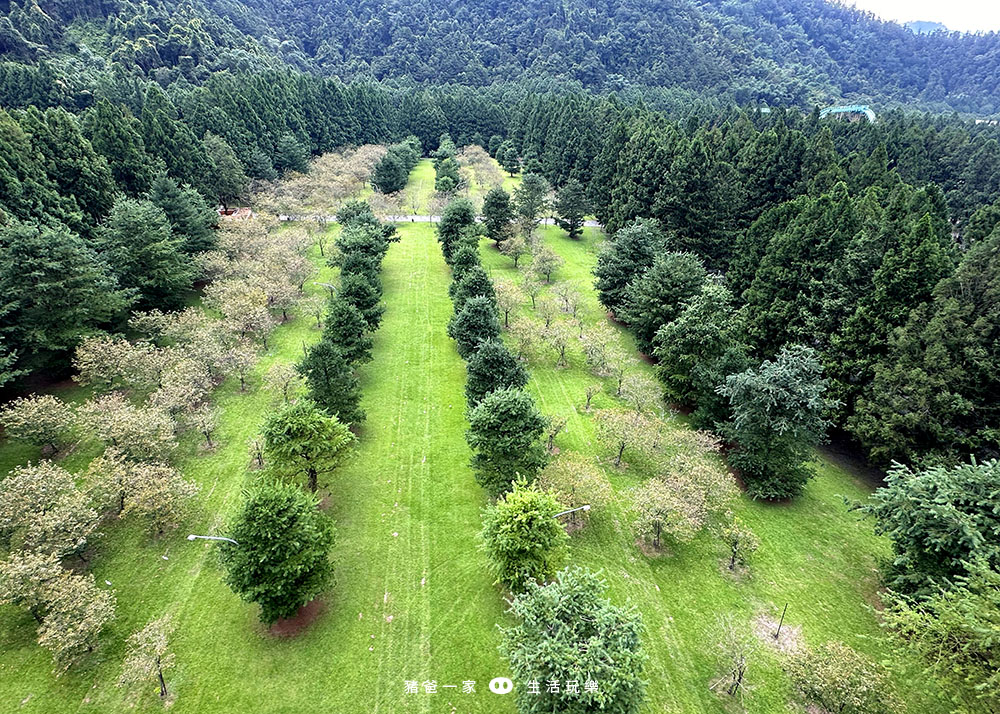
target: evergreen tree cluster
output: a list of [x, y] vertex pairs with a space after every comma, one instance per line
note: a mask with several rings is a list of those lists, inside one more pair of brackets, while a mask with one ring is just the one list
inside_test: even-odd
[[449, 203], [438, 225], [438, 236], [444, 255], [452, 270], [452, 282], [449, 291], [455, 310], [447, 329], [467, 367], [466, 395], [470, 428], [465, 436], [473, 451], [472, 466], [481, 485], [495, 498], [507, 493], [518, 479], [530, 484], [548, 460], [542, 438], [549, 421], [538, 410], [531, 395], [524, 390], [528, 380], [527, 371], [519, 359], [510, 352], [503, 340], [494, 287], [480, 260], [478, 243], [484, 229], [477, 224], [472, 206], [468, 199], [458, 198]]
[[569, 85], [603, 92], [624, 91], [681, 102], [709, 92], [727, 102], [801, 106], [830, 98], [982, 113], [997, 112], [997, 34], [918, 33], [855, 9], [818, 0], [778, 0], [768, 4], [681, 0], [666, 7], [643, 0], [617, 0], [597, 6], [570, 6], [545, 0], [514, 4], [488, 0], [437, 2], [422, 0], [329, 0], [264, 2], [260, 0], [85, 0], [17, 0], [3, 4], [1, 87], [23, 102], [29, 96], [66, 106], [88, 102], [90, 85], [124, 67], [165, 85], [174, 82], [199, 83], [215, 72], [259, 72], [284, 67], [349, 80], [403, 80], [407, 83], [485, 87], [517, 77], [552, 87]]
[[372, 183], [381, 192], [387, 194], [394, 193], [403, 189], [407, 182], [409, 173], [418, 162], [422, 152], [419, 139], [412, 135], [404, 141], [390, 146], [386, 154], [375, 167], [372, 177]]
[[[735, 417], [725, 381], [797, 344], [811, 349], [820, 359], [831, 425], [848, 433], [879, 463], [942, 459], [955, 464], [970, 453], [989, 458], [1000, 450], [994, 395], [1000, 387], [996, 251], [1000, 235], [996, 194], [985, 186], [972, 204], [958, 183], [950, 185], [936, 160], [920, 165], [912, 148], [897, 143], [905, 134], [937, 132], [934, 126], [897, 117], [875, 127], [826, 122], [815, 115], [768, 118], [743, 115], [715, 126], [690, 121], [686, 127], [645, 116], [620, 125], [592, 166], [590, 190], [598, 214], [615, 232], [602, 250], [594, 276], [602, 303], [635, 331], [639, 347], [656, 355], [668, 400], [694, 406], [696, 423], [716, 429]], [[972, 133], [964, 140], [988, 148], [996, 139]], [[996, 177], [999, 164], [983, 173]]]
[[[61, 108], [0, 111], [3, 156], [0, 177], [0, 342], [6, 354], [0, 376], [46, 368], [65, 371], [72, 350], [82, 338], [98, 329], [121, 329], [130, 309], [171, 309], [181, 306], [197, 276], [194, 255], [214, 248], [217, 217], [202, 193], [167, 173], [167, 165], [138, 150], [142, 122], [103, 101], [81, 119]], [[159, 136], [151, 120], [149, 134]]]
[[328, 264], [340, 270], [340, 285], [330, 296], [321, 340], [310, 348], [297, 367], [308, 383], [311, 398], [319, 407], [345, 424], [357, 424], [365, 420], [365, 414], [360, 405], [361, 396], [356, 367], [371, 360], [372, 335], [380, 326], [384, 308], [381, 303], [382, 286], [380, 276], [382, 261], [392, 242], [398, 241], [394, 226], [380, 223], [367, 202], [354, 200], [343, 206], [336, 216], [342, 228]]
[[440, 138], [438, 147], [433, 153], [435, 173], [435, 191], [444, 194], [452, 194], [460, 187], [462, 179], [459, 172], [459, 166], [456, 158], [457, 148], [449, 134], [443, 134]]

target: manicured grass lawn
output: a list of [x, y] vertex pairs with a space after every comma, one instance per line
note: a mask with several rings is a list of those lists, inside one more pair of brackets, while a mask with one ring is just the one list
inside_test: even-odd
[[[648, 632], [644, 643], [650, 656], [646, 671], [649, 680], [650, 712], [727, 712], [732, 705], [708, 689], [720, 673], [714, 661], [716, 617], [730, 612], [748, 624], [764, 610], [777, 616], [787, 602], [786, 627], [801, 628], [801, 640], [810, 645], [837, 638], [881, 660], [898, 656], [877, 640], [878, 626], [871, 607], [877, 604], [876, 556], [886, 552], [887, 542], [873, 535], [871, 524], [850, 511], [844, 500], [859, 501], [868, 497], [870, 486], [823, 459], [817, 463], [818, 476], [810, 482], [804, 495], [789, 505], [770, 505], [741, 497], [734, 510], [763, 541], [748, 578], [738, 581], [723, 571], [724, 546], [708, 532], [660, 557], [649, 558], [636, 547], [623, 506], [627, 489], [647, 475], [637, 469], [615, 470], [607, 459], [605, 471], [619, 498], [617, 503], [593, 516], [591, 525], [573, 537], [570, 562], [604, 571], [614, 602], [631, 602], [642, 611]], [[555, 368], [555, 353], [532, 359], [530, 388], [544, 413], [568, 417], [567, 429], [555, 441], [560, 450], [607, 458], [595, 438], [593, 419], [584, 409], [586, 385], [597, 381], [589, 372], [577, 347], [567, 368]], [[588, 228], [582, 241], [571, 241], [556, 227], [542, 227], [541, 236], [566, 261], [552, 279], [574, 282], [584, 295], [584, 314], [588, 323], [607, 319], [592, 288], [592, 270], [600, 237], [598, 231]], [[747, 712], [789, 712], [792, 692], [774, 653], [770, 651], [750, 666], [750, 686], [744, 701]], [[941, 711], [923, 695], [923, 680], [909, 673], [899, 676], [900, 690], [911, 703], [911, 711]], [[521, 278], [508, 259], [500, 255], [489, 241], [480, 245], [485, 265], [494, 277]], [[594, 402], [597, 407], [613, 405], [614, 384], [609, 380]], [[636, 358], [631, 368], [652, 375], [652, 366]], [[621, 338], [634, 355], [634, 344], [627, 332], [618, 327]], [[676, 429], [688, 428], [677, 418]], [[531, 312], [528, 301], [522, 311]]]
[[[185, 437], [177, 465], [202, 487], [196, 512], [176, 533], [154, 540], [132, 526], [110, 525], [97, 543], [90, 567], [99, 584], [109, 580], [118, 597], [118, 619], [105, 634], [101, 649], [80, 668], [55, 679], [48, 653], [35, 645], [33, 619], [17, 608], [0, 609], [0, 710], [47, 713], [128, 711], [114, 685], [126, 637], [154, 617], [171, 611], [179, 624], [174, 643], [178, 666], [167, 677], [176, 699], [170, 711], [195, 714], [218, 712], [383, 712], [514, 712], [513, 698], [489, 694], [487, 681], [510, 671], [498, 653], [496, 624], [505, 618], [501, 593], [492, 585], [476, 543], [484, 497], [470, 470], [464, 436], [464, 367], [445, 331], [452, 310], [447, 290], [450, 279], [431, 224], [402, 224], [383, 265], [385, 320], [375, 339], [374, 360], [360, 370], [367, 418], [353, 459], [324, 483], [328, 509], [338, 522], [337, 583], [324, 598], [325, 610], [299, 636], [283, 639], [268, 634], [257, 621], [257, 609], [238, 600], [222, 582], [212, 544], [186, 542], [185, 534], [217, 532], [256, 475], [248, 469], [246, 443], [277, 404], [258, 389], [260, 376], [276, 361], [294, 362], [319, 335], [311, 318], [301, 317], [277, 329], [248, 393], [230, 379], [215, 394], [222, 412], [217, 450], [204, 453], [196, 436]], [[740, 499], [737, 510], [764, 541], [748, 580], [736, 581], [721, 573], [722, 546], [707, 534], [654, 560], [638, 551], [619, 502], [596, 514], [590, 526], [573, 537], [570, 561], [605, 571], [613, 601], [639, 606], [646, 622], [650, 712], [711, 713], [734, 710], [707, 688], [716, 675], [711, 634], [718, 613], [735, 613], [748, 622], [758, 611], [789, 605], [787, 621], [810, 644], [837, 637], [883, 660], [895, 656], [875, 639], [875, 557], [887, 547], [843, 502], [866, 498], [869, 487], [826, 461], [802, 498], [789, 505], [774, 506]], [[570, 418], [557, 442], [561, 450], [598, 454], [591, 417], [582, 410], [585, 386], [593, 381], [577, 351], [568, 368], [556, 369], [554, 356], [532, 362], [530, 387], [544, 412]], [[583, 241], [570, 242], [558, 228], [543, 228], [542, 236], [566, 261], [554, 279], [575, 281], [584, 294], [587, 321], [606, 319], [590, 286], [598, 234], [588, 228]], [[747, 712], [789, 712], [790, 690], [773, 654], [751, 665]], [[478, 693], [404, 694], [404, 680], [436, 680], [440, 686], [475, 680]], [[939, 712], [922, 694], [923, 680], [903, 674], [898, 681], [914, 712]], [[36, 451], [10, 442], [0, 444], [0, 468], [38, 458]], [[508, 260], [483, 242], [484, 265], [495, 275], [516, 276]], [[619, 495], [642, 478], [636, 471], [607, 470]], [[425, 160], [411, 174], [411, 187], [433, 186], [433, 166]], [[83, 448], [62, 463], [79, 471], [94, 454]], [[318, 281], [334, 277], [315, 254]], [[601, 393], [595, 406], [609, 406], [614, 398]], [[82, 398], [82, 390], [70, 388], [68, 395]], [[636, 359], [634, 370], [652, 369]]]
[[[441, 214], [441, 208], [433, 205], [435, 174], [433, 160], [428, 157], [420, 160], [410, 173], [407, 186], [404, 190], [403, 209], [405, 214], [426, 215]], [[459, 193], [470, 199], [477, 208], [481, 207], [482, 201], [489, 187], [481, 187], [473, 181]], [[521, 182], [521, 174], [511, 177], [503, 171], [504, 180], [502, 186], [507, 192], [512, 194], [514, 189]]]
[[[246, 443], [275, 405], [260, 390], [241, 394], [231, 381], [216, 393], [223, 413], [216, 452], [202, 455], [196, 439], [186, 441], [179, 467], [202, 486], [197, 514], [176, 532], [156, 541], [130, 527], [110, 526], [92, 558], [91, 569], [99, 583], [110, 580], [118, 599], [118, 619], [105, 635], [101, 650], [82, 668], [57, 679], [52, 676], [49, 655], [35, 644], [33, 620], [15, 607], [0, 608], [0, 711], [53, 712], [126, 710], [114, 685], [126, 635], [167, 610], [180, 622], [174, 641], [178, 667], [169, 677], [177, 712], [351, 712], [446, 711], [452, 699], [465, 711], [506, 711], [496, 696], [485, 691], [488, 680], [507, 671], [497, 652], [495, 624], [502, 616], [502, 601], [486, 573], [475, 539], [483, 497], [467, 466], [463, 409], [464, 367], [444, 331], [452, 309], [447, 294], [449, 276], [430, 225], [404, 225], [384, 264], [386, 316], [375, 342], [374, 361], [362, 369], [363, 405], [369, 416], [352, 462], [329, 479], [329, 509], [336, 519], [340, 536], [336, 549], [338, 582], [325, 598], [325, 611], [298, 637], [286, 639], [273, 638], [257, 622], [257, 609], [238, 600], [222, 582], [211, 545], [187, 543], [188, 532], [216, 532], [255, 475], [247, 470]], [[301, 318], [278, 329], [257, 374], [278, 360], [294, 361], [318, 335], [310, 318]], [[404, 695], [405, 679], [436, 679], [440, 685], [476, 680], [479, 694]], [[12, 444], [4, 444], [0, 452], [8, 464], [35, 456]]]
[[428, 215], [432, 213], [431, 201], [434, 195], [435, 172], [432, 159], [425, 158], [420, 160], [410, 173], [407, 186], [404, 190], [404, 209], [406, 213], [417, 215]]

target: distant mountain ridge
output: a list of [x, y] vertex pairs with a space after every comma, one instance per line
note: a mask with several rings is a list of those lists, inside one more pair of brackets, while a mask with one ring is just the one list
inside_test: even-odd
[[797, 105], [855, 102], [982, 114], [1000, 112], [1000, 35], [916, 31], [825, 0], [334, 0], [0, 0], [0, 58], [22, 64], [45, 62], [93, 67], [102, 59], [145, 74], [172, 77], [180, 73], [197, 83], [209, 71], [282, 65], [344, 79], [368, 78], [406, 84], [483, 86], [514, 81], [552, 82], [604, 92], [652, 91], [692, 98], [703, 94], [742, 104]]

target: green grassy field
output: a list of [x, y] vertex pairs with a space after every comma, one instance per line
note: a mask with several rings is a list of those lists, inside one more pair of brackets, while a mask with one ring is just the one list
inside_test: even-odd
[[[439, 215], [443, 207], [434, 201], [436, 195], [434, 190], [435, 174], [433, 160], [425, 157], [414, 168], [410, 174], [407, 186], [403, 191], [403, 211], [409, 215]], [[474, 181], [460, 191], [460, 195], [471, 199], [478, 210], [489, 187], [481, 187]], [[514, 189], [521, 181], [521, 174], [511, 177], [504, 172], [503, 187], [508, 193], [512, 193]]]
[[[871, 524], [849, 511], [844, 499], [863, 501], [872, 490], [868, 484], [821, 458], [815, 465], [819, 475], [811, 481], [802, 497], [787, 505], [770, 505], [741, 497], [734, 511], [757, 533], [762, 543], [748, 578], [739, 582], [723, 572], [724, 546], [706, 532], [689, 544], [672, 547], [669, 555], [651, 559], [637, 549], [620, 501], [602, 513], [595, 512], [591, 525], [573, 537], [570, 562], [603, 570], [615, 602], [629, 601], [641, 609], [648, 632], [645, 642], [650, 658], [646, 671], [652, 712], [723, 712], [727, 703], [708, 689], [719, 672], [713, 659], [715, 619], [722, 613], [733, 613], [749, 626], [761, 612], [778, 614], [788, 602], [786, 625], [800, 630], [801, 641], [810, 645], [837, 638], [883, 661], [896, 655], [879, 642], [876, 617], [870, 608], [877, 603], [876, 555], [886, 553], [887, 543], [873, 535]], [[555, 439], [560, 450], [605, 457], [595, 439], [593, 420], [584, 408], [586, 386], [596, 380], [587, 369], [581, 350], [574, 351], [567, 368], [555, 368], [555, 355], [532, 360], [530, 388], [544, 413], [569, 418], [567, 429]], [[558, 228], [542, 227], [539, 234], [566, 262], [552, 280], [573, 282], [584, 295], [584, 316], [588, 323], [606, 319], [592, 288], [592, 272], [600, 235], [595, 229], [586, 229], [583, 240], [572, 241]], [[750, 666], [750, 690], [744, 699], [747, 712], [789, 712], [792, 694], [776, 653], [765, 650], [765, 656]], [[948, 711], [935, 705], [924, 690], [923, 679], [904, 671], [898, 681], [914, 712]], [[481, 248], [484, 264], [493, 276], [520, 280], [510, 261], [484, 239]], [[618, 495], [642, 480], [641, 470], [605, 470]], [[611, 382], [595, 400], [595, 406], [612, 405], [614, 386]], [[637, 355], [629, 333], [618, 327], [621, 340], [632, 353]], [[636, 358], [631, 369], [652, 374], [652, 366]], [[677, 418], [676, 429], [688, 428]]]
[[434, 196], [435, 173], [432, 159], [424, 158], [419, 161], [410, 174], [408, 183], [404, 191], [404, 208], [408, 214], [419, 215], [429, 215], [432, 211], [431, 203]]
[[[216, 532], [256, 474], [248, 470], [246, 443], [276, 404], [256, 387], [243, 394], [231, 379], [216, 394], [222, 416], [216, 451], [205, 453], [193, 435], [183, 440], [178, 466], [202, 487], [197, 511], [178, 532], [153, 540], [131, 526], [110, 525], [98, 541], [90, 567], [99, 584], [109, 580], [118, 597], [118, 619], [105, 634], [101, 648], [81, 667], [54, 678], [48, 653], [35, 645], [33, 619], [17, 608], [0, 607], [0, 710], [38, 713], [129, 711], [114, 684], [127, 635], [169, 610], [180, 623], [173, 642], [178, 665], [167, 677], [175, 699], [170, 710], [183, 713], [514, 712], [513, 699], [488, 693], [488, 680], [509, 673], [497, 650], [497, 624], [506, 618], [501, 592], [492, 585], [476, 543], [484, 497], [471, 472], [464, 437], [464, 366], [445, 330], [452, 308], [447, 292], [450, 277], [430, 224], [402, 224], [383, 265], [385, 320], [375, 339], [374, 360], [362, 368], [363, 407], [369, 415], [353, 459], [325, 483], [329, 511], [337, 520], [336, 585], [323, 597], [324, 611], [296, 637], [277, 638], [258, 624], [256, 608], [240, 601], [223, 585], [212, 545], [185, 541], [187, 532]], [[637, 550], [617, 503], [595, 515], [590, 527], [572, 537], [571, 562], [603, 570], [615, 602], [628, 601], [641, 608], [647, 628], [649, 712], [715, 713], [735, 710], [708, 690], [714, 675], [711, 634], [718, 613], [735, 613], [749, 621], [757, 612], [789, 604], [787, 622], [810, 644], [837, 637], [883, 660], [892, 656], [875, 637], [875, 558], [887, 546], [845, 506], [843, 498], [865, 499], [870, 487], [824, 460], [802, 499], [777, 507], [741, 499], [737, 510], [764, 541], [749, 580], [734, 582], [721, 572], [722, 546], [706, 535], [660, 559], [649, 559]], [[576, 353], [568, 368], [555, 369], [554, 358], [533, 362], [530, 387], [546, 414], [568, 416], [569, 425], [556, 441], [561, 450], [598, 454], [591, 417], [582, 410], [584, 386], [593, 381]], [[554, 278], [574, 281], [584, 293], [586, 320], [603, 320], [589, 277], [600, 235], [588, 229], [582, 242], [570, 242], [559, 229], [545, 228], [541, 235], [567, 261]], [[789, 712], [790, 691], [773, 654], [751, 666], [747, 712]], [[257, 369], [257, 378], [275, 361], [295, 361], [319, 335], [311, 318], [299, 318], [278, 328]], [[922, 679], [903, 673], [898, 680], [914, 712], [940, 712], [924, 695]], [[436, 680], [441, 687], [476, 680], [476, 695], [441, 688], [439, 694], [405, 695], [404, 680]], [[5, 442], [0, 445], [0, 468], [38, 458], [34, 450]], [[484, 263], [493, 274], [516, 277], [507, 260], [483, 242]], [[639, 481], [637, 472], [608, 471], [618, 493]], [[81, 469], [93, 454], [83, 449], [64, 460], [68, 468]], [[420, 187], [430, 163], [416, 167], [410, 185]], [[314, 254], [320, 281], [333, 277]], [[598, 404], [611, 404], [611, 397], [598, 395]], [[635, 370], [652, 369], [636, 358]]]
[[[353, 460], [329, 480], [329, 510], [338, 522], [337, 585], [324, 597], [325, 611], [298, 637], [283, 639], [270, 635], [258, 624], [256, 609], [239, 601], [221, 581], [211, 545], [187, 543], [187, 532], [216, 532], [251, 479], [245, 445], [274, 406], [262, 392], [241, 393], [229, 382], [217, 394], [223, 414], [217, 451], [203, 456], [193, 438], [178, 465], [202, 486], [198, 514], [179, 531], [156, 541], [126, 527], [110, 527], [93, 557], [92, 570], [99, 583], [110, 581], [118, 596], [118, 617], [99, 653], [82, 668], [53, 679], [48, 654], [35, 645], [32, 618], [14, 608], [0, 608], [0, 636], [6, 645], [0, 655], [0, 709], [40, 713], [122, 709], [120, 694], [113, 686], [125, 636], [165, 610], [173, 613], [180, 624], [175, 640], [178, 667], [170, 677], [178, 712], [347, 712], [446, 711], [447, 689], [439, 697], [404, 695], [404, 679], [435, 679], [442, 685], [476, 679], [480, 687], [505, 670], [496, 650], [495, 624], [502, 615], [502, 601], [488, 578], [474, 540], [483, 499], [467, 465], [463, 409], [464, 367], [444, 331], [451, 309], [447, 291], [449, 277], [431, 225], [401, 225], [402, 242], [393, 246], [384, 262], [386, 316], [375, 340], [374, 360], [362, 370], [363, 406], [369, 415]], [[318, 338], [307, 317], [279, 328], [257, 373], [277, 360], [297, 360], [303, 345]], [[455, 700], [463, 711], [499, 711], [495, 695], [478, 694]], [[3, 444], [6, 466], [33, 457], [18, 445]]]

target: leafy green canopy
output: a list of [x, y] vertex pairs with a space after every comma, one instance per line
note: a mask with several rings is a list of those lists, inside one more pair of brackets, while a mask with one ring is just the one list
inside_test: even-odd
[[825, 396], [827, 381], [823, 376], [823, 369], [814, 350], [803, 346], [791, 346], [782, 349], [775, 361], [765, 361], [758, 367], [728, 376], [717, 392], [729, 399], [732, 417], [721, 428], [722, 435], [737, 446], [730, 457], [732, 463], [740, 470], [748, 491], [752, 496], [769, 499], [782, 499], [799, 495], [812, 473], [806, 464], [811, 450], [823, 440], [828, 424], [826, 415], [832, 403]]
[[480, 344], [467, 363], [466, 399], [470, 408], [477, 406], [487, 394], [500, 389], [521, 389], [528, 383], [528, 374], [522, 363], [508, 349], [502, 340], [488, 339]]
[[226, 536], [234, 540], [237, 544], [223, 543], [220, 548], [220, 559], [226, 571], [226, 582], [242, 600], [260, 605], [260, 620], [269, 626], [282, 618], [288, 618], [323, 592], [333, 579], [333, 568], [329, 555], [335, 539], [335, 530], [331, 519], [317, 508], [317, 500], [305, 494], [295, 485], [265, 482], [245, 492], [244, 499], [226, 531]]
[[298, 372], [305, 377], [312, 400], [325, 411], [347, 424], [363, 422], [365, 418], [365, 412], [360, 406], [361, 395], [358, 379], [354, 373], [352, 365], [338, 346], [327, 340], [323, 339], [309, 349], [305, 357], [297, 366]]
[[469, 414], [470, 429], [465, 434], [473, 453], [471, 464], [479, 482], [491, 496], [497, 497], [510, 490], [512, 484], [521, 477], [530, 483], [545, 465], [548, 459], [542, 439], [549, 420], [538, 411], [530, 394], [518, 389], [501, 389], [488, 394]]
[[334, 470], [342, 464], [356, 439], [349, 429], [334, 416], [329, 415], [312, 402], [303, 399], [289, 405], [269, 418], [263, 428], [265, 462], [277, 473], [294, 476], [305, 475], [311, 493], [317, 490], [319, 477]]
[[[584, 714], [597, 711], [619, 714], [638, 714], [644, 702], [646, 683], [642, 677], [646, 656], [642, 649], [643, 626], [640, 614], [635, 608], [615, 606], [605, 599], [607, 585], [598, 575], [578, 567], [561, 570], [554, 582], [547, 584], [529, 583], [525, 591], [514, 599], [509, 610], [518, 620], [516, 625], [502, 629], [501, 651], [510, 659], [515, 681], [525, 683], [516, 689], [518, 711], [524, 714]], [[563, 685], [558, 693], [548, 693], [546, 683], [556, 679]], [[526, 683], [536, 680], [540, 685], [540, 694], [529, 693]], [[567, 691], [566, 682], [578, 682], [578, 692]], [[586, 682], [597, 682], [597, 687], [588, 691]]]
[[926, 597], [940, 588], [948, 589], [953, 586], [957, 578], [966, 575], [971, 564], [978, 560], [995, 569], [1000, 568], [1000, 462], [993, 460], [979, 464], [974, 461], [952, 467], [938, 465], [916, 470], [899, 465], [890, 470], [885, 487], [878, 490], [865, 510], [876, 518], [876, 531], [886, 534], [892, 542], [893, 558], [885, 565], [885, 579], [891, 588], [901, 593]]
[[448, 325], [448, 333], [455, 341], [459, 353], [463, 358], [468, 359], [483, 341], [494, 339], [498, 339], [501, 332], [496, 306], [490, 298], [485, 296], [474, 296], [466, 300], [460, 312], [454, 315]]
[[555, 516], [562, 508], [553, 495], [518, 481], [504, 497], [484, 510], [482, 535], [483, 543], [491, 568], [500, 584], [515, 592], [523, 591], [528, 582], [544, 583], [552, 578], [566, 558], [568, 537], [564, 527]]

